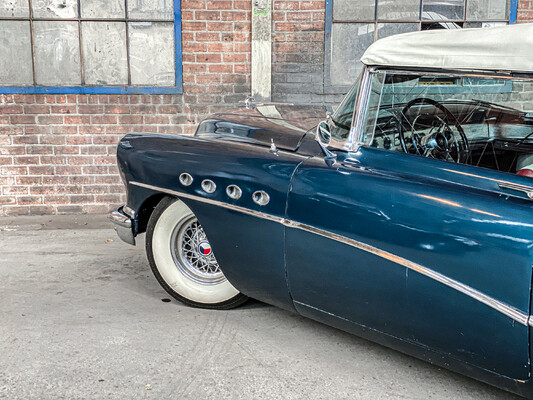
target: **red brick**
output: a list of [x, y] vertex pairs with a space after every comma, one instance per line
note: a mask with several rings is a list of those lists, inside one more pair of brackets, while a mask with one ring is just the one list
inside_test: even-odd
[[89, 144], [93, 141], [91, 136], [79, 135], [75, 135], [73, 136], [67, 136], [66, 139], [66, 144], [69, 145], [74, 145], [79, 144], [77, 145], [84, 144]]
[[234, 47], [233, 43], [229, 42], [231, 43], [209, 43], [208, 46], [208, 51], [211, 52], [222, 52], [224, 53], [233, 52], [234, 48]]
[[26, 105], [22, 108], [24, 108], [24, 113], [27, 114], [46, 114], [50, 113], [50, 106], [48, 105], [37, 105], [33, 104], [31, 105]]
[[13, 160], [15, 165], [37, 165], [41, 162], [40, 161], [38, 156], [24, 156], [20, 157], [14, 157]]
[[53, 175], [55, 170], [55, 166], [29, 166], [28, 169], [29, 175]]
[[3, 188], [2, 193], [5, 195], [22, 195], [29, 194], [29, 187], [25, 186], [18, 186], [10, 185], [12, 186], [5, 187]]
[[18, 115], [14, 116], [11, 116], [11, 123], [14, 124], [35, 124], [36, 122], [35, 116], [23, 115]]
[[23, 175], [27, 175], [27, 167], [19, 166], [5, 166], [0, 168], [0, 175], [16, 175], [14, 176]]
[[22, 114], [23, 110], [23, 107], [20, 105], [0, 105], [0, 114]]
[[219, 83], [221, 78], [219, 74], [206, 74], [202, 75], [199, 75], [196, 77], [197, 83], [201, 83], [199, 84], [206, 83]]
[[203, 43], [187, 42], [183, 43], [183, 51], [186, 52], [206, 52], [207, 50], [207, 44]]
[[91, 121], [90, 116], [65, 116], [64, 119], [64, 123], [68, 125], [73, 125], [90, 124]]
[[207, 72], [207, 66], [204, 64], [183, 64], [183, 72], [184, 74], [189, 73]]
[[[52, 146], [44, 145], [30, 145], [26, 146], [26, 153], [29, 154], [52, 154], [53, 150]], [[64, 148], [60, 146], [56, 148], [57, 149], [55, 150]]]
[[222, 64], [212, 64], [214, 65], [209, 65], [209, 72], [212, 73], [232, 73], [233, 71], [233, 67], [232, 65]]
[[52, 105], [50, 108], [50, 112], [53, 114], [76, 114], [77, 108], [76, 106], [62, 105], [56, 106], [58, 105]]
[[118, 120], [117, 116], [111, 115], [104, 115], [102, 116], [92, 116], [91, 119], [91, 123], [94, 124], [117, 124]]
[[105, 113], [108, 114], [126, 114], [130, 113], [130, 107], [126, 106], [118, 106], [112, 105], [114, 106], [105, 106]]
[[104, 111], [104, 106], [102, 105], [94, 105], [90, 104], [92, 105], [79, 105], [78, 108], [78, 113], [81, 114], [102, 114]]
[[138, 115], [120, 115], [119, 118], [119, 124], [142, 124], [142, 116]]
[[207, 30], [210, 31], [216, 31], [220, 32], [227, 31], [232, 32], [234, 29], [234, 24], [230, 22], [208, 22], [207, 25]]
[[206, 2], [202, 0], [182, 0], [181, 5], [182, 10], [192, 10], [205, 9], [206, 7]]
[[224, 21], [240, 21], [249, 20], [250, 18], [250, 14], [249, 12], [239, 11], [222, 11], [221, 14], [221, 19]]
[[203, 54], [201, 55], [197, 55], [197, 58], [198, 62], [213, 63], [220, 63], [221, 61], [221, 55], [219, 54]]
[[218, 11], [195, 11], [195, 19], [198, 20], [220, 20], [220, 12]]
[[196, 40], [199, 41], [209, 41], [211, 42], [220, 40], [220, 33], [206, 32], [197, 32], [196, 35]]
[[207, 3], [207, 8], [210, 10], [227, 10], [232, 9], [232, 1], [216, 0], [209, 0]]
[[182, 31], [205, 31], [207, 26], [206, 22], [199, 22], [185, 21], [183, 22], [182, 23]]

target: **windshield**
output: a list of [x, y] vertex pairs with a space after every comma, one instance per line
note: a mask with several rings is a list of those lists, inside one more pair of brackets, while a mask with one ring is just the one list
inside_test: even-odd
[[344, 98], [333, 114], [331, 118], [335, 126], [331, 127], [332, 138], [337, 141], [341, 142], [347, 140], [351, 126], [357, 94], [361, 77], [359, 77]]
[[526, 165], [533, 165], [533, 81], [521, 79], [503, 79], [499, 77], [480, 77], [418, 73], [404, 73], [377, 71], [372, 76], [368, 107], [363, 126], [361, 141], [369, 146], [421, 156], [485, 167], [507, 172], [516, 172]]

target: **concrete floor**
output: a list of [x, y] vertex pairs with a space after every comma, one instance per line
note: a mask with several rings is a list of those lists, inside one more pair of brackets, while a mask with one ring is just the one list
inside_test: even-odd
[[299, 399], [510, 399], [515, 397], [502, 391], [282, 310], [254, 301], [233, 311], [212, 311], [189, 308], [175, 301], [162, 302], [170, 297], [161, 289], [152, 275], [145, 257], [142, 236], [136, 248], [122, 243], [102, 216], [81, 216], [77, 217], [52, 217], [0, 218], [0, 398], [21, 399]]

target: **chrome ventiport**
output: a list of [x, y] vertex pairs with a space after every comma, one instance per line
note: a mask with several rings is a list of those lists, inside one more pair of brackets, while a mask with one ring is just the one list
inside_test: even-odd
[[270, 199], [269, 195], [266, 192], [262, 191], [257, 191], [253, 193], [252, 198], [255, 203], [261, 206], [264, 206], [269, 203]]
[[211, 193], [215, 192], [216, 188], [216, 185], [212, 180], [206, 179], [201, 182], [201, 186], [203, 190], [207, 193]]
[[189, 186], [193, 183], [193, 179], [191, 175], [187, 173], [182, 173], [181, 175], [180, 173], [179, 179], [180, 183], [184, 186]]
[[240, 199], [242, 195], [242, 191], [239, 186], [235, 185], [232, 184], [232, 185], [227, 186], [226, 191], [227, 196], [231, 198], [232, 199], [236, 200]]

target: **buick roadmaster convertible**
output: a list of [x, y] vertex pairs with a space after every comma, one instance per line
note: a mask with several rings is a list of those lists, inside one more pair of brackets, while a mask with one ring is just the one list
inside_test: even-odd
[[157, 280], [172, 296], [191, 306], [225, 310], [240, 305], [249, 297], [289, 310], [513, 392], [533, 397], [531, 358], [533, 318], [531, 314], [533, 242], [533, 24], [491, 28], [416, 32], [382, 39], [373, 44], [362, 57], [362, 74], [332, 115], [311, 108], [249, 102], [241, 110], [213, 115], [200, 123], [194, 137], [147, 134], [128, 134], [118, 144], [118, 164], [127, 189], [127, 204], [110, 215], [121, 238], [132, 245], [139, 233], [146, 232], [146, 255]]

